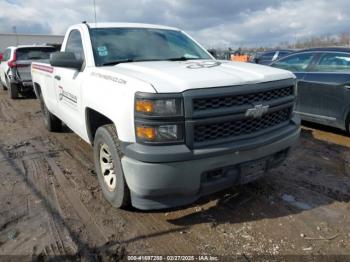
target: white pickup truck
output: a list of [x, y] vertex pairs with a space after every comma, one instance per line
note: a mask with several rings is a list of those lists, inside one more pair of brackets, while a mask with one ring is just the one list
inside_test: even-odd
[[119, 208], [131, 205], [140, 209], [158, 209], [186, 205], [195, 201], [200, 197], [236, 185], [247, 183], [260, 177], [270, 169], [280, 164], [286, 157], [291, 147], [297, 142], [300, 132], [300, 120], [293, 112], [296, 93], [294, 75], [288, 71], [247, 63], [215, 60], [202, 46], [181, 30], [169, 27], [145, 24], [105, 23], [91, 24], [83, 23], [68, 28], [61, 51], [51, 55], [50, 64], [33, 62], [31, 68], [33, 83], [36, 94], [41, 102], [46, 127], [51, 131], [60, 131], [63, 122], [89, 144], [93, 145], [95, 168], [104, 196], [114, 206]]

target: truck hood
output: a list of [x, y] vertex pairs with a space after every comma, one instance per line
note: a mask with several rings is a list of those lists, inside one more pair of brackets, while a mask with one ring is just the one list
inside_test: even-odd
[[212, 60], [193, 60], [189, 61], [161, 61], [125, 63], [110, 67], [105, 67], [106, 70], [136, 78], [152, 85], [158, 93], [182, 92], [191, 89], [206, 88], [224, 86], [248, 84], [266, 82], [291, 78], [295, 78], [294, 74], [288, 71], [255, 64], [239, 62]]

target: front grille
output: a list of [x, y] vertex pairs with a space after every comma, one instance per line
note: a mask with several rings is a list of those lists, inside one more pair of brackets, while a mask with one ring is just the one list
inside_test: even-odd
[[207, 124], [199, 125], [194, 125], [194, 142], [197, 143], [212, 141], [216, 140], [221, 139], [233, 138], [241, 136], [248, 135], [261, 131], [268, 128], [276, 126], [290, 119], [291, 108], [284, 108], [284, 109], [265, 114], [260, 118], [246, 118], [224, 122]]
[[251, 105], [252, 103], [269, 101], [285, 97], [292, 96], [293, 94], [293, 86], [289, 86], [281, 88], [266, 91], [237, 95], [219, 96], [207, 98], [198, 98], [193, 100], [193, 111], [200, 111], [212, 109], [227, 108], [237, 106], [247, 105], [245, 104]]

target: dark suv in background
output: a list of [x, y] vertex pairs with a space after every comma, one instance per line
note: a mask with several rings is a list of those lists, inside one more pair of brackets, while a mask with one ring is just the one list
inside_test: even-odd
[[350, 134], [350, 48], [316, 48], [299, 51], [272, 63], [271, 66], [291, 71], [297, 76], [298, 82], [297, 87], [298, 93], [296, 107], [296, 112], [300, 114], [301, 118], [305, 120], [335, 127], [345, 130]]
[[34, 61], [44, 61], [49, 59], [50, 54], [57, 51], [57, 47], [50, 46], [44, 45], [24, 45], [22, 46], [12, 47], [8, 47], [5, 51], [2, 56], [0, 67], [0, 84], [2, 84], [4, 89], [8, 89], [9, 94], [12, 99], [18, 98], [19, 94], [28, 91], [33, 90], [30, 65]]

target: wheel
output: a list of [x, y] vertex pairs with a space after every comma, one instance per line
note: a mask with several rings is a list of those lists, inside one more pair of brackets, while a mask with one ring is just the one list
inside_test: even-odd
[[18, 86], [16, 84], [10, 83], [9, 86], [9, 97], [12, 99], [17, 99], [18, 97], [19, 89], [18, 91]]
[[40, 100], [41, 109], [43, 113], [44, 124], [48, 131], [53, 132], [58, 132], [62, 130], [62, 121], [54, 115], [51, 113], [49, 111], [41, 95]]
[[105, 125], [97, 129], [94, 141], [94, 160], [96, 173], [104, 196], [111, 205], [117, 208], [127, 208], [130, 204], [130, 194], [129, 189], [126, 183], [121, 163], [121, 159], [123, 155], [120, 149], [120, 145], [115, 127], [112, 125]]

